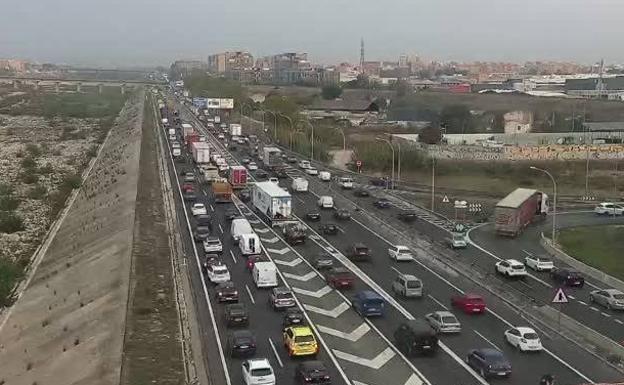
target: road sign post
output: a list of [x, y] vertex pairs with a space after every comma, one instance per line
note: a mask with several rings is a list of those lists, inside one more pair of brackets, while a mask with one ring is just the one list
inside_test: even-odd
[[358, 168], [358, 173], [361, 173], [362, 162], [361, 160], [357, 160], [356, 162], [357, 170]]
[[552, 303], [554, 303], [558, 304], [558, 330], [560, 330], [561, 316], [562, 308], [563, 304], [568, 303], [568, 298], [563, 289], [562, 287], [558, 288], [552, 301]]

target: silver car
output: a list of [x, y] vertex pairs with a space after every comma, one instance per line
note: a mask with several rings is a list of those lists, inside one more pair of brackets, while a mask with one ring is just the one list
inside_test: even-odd
[[459, 333], [461, 330], [461, 324], [457, 319], [451, 312], [447, 311], [435, 311], [437, 312], [430, 313], [425, 316], [426, 320], [437, 333]]
[[421, 280], [414, 276], [409, 274], [398, 274], [394, 281], [392, 283], [392, 288], [393, 292], [404, 297], [422, 297], [423, 285]]
[[618, 290], [614, 289], [605, 289], [603, 290], [595, 290], [590, 293], [589, 298], [591, 302], [594, 302], [606, 307], [607, 309], [611, 309], [624, 310], [624, 293]]

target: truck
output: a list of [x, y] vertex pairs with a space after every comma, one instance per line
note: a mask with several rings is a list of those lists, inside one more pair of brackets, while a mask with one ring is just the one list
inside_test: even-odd
[[308, 182], [305, 178], [299, 177], [298, 177], [293, 178], [293, 179], [291, 187], [293, 192], [307, 192], [308, 190]]
[[266, 169], [272, 170], [279, 166], [283, 165], [282, 164], [281, 150], [276, 147], [270, 147], [268, 146], [263, 148], [263, 162]]
[[192, 157], [195, 163], [199, 164], [210, 163], [210, 146], [205, 142], [198, 141], [191, 143], [191, 149]]
[[230, 134], [232, 137], [237, 136], [241, 136], [242, 134], [242, 128], [241, 124], [231, 123], [229, 126], [230, 130]]
[[215, 203], [230, 203], [232, 194], [232, 187], [230, 183], [226, 181], [221, 181], [212, 183], [213, 193]]
[[184, 138], [186, 139], [187, 135], [194, 133], [194, 129], [193, 126], [187, 123], [182, 123], [182, 133]]
[[246, 187], [247, 183], [247, 170], [244, 166], [240, 166], [236, 165], [231, 167], [229, 174], [228, 179], [230, 183], [234, 189], [238, 189]]
[[218, 168], [212, 165], [208, 164], [203, 164], [200, 168], [200, 173], [204, 175], [203, 176], [204, 180], [208, 183], [211, 183], [220, 179], [219, 171]]
[[271, 226], [286, 222], [291, 221], [292, 207], [292, 198], [290, 194], [274, 183], [267, 181], [262, 182], [257, 182], [252, 185], [251, 197], [253, 206], [259, 213], [265, 216], [269, 219]]
[[191, 147], [193, 143], [201, 141], [200, 140], [200, 135], [196, 132], [192, 132], [194, 133], [188, 134], [185, 138], [185, 144], [189, 147]]
[[503, 236], [516, 237], [531, 223], [535, 221], [544, 220], [548, 211], [548, 196], [544, 193], [533, 189], [517, 188], [498, 203], [495, 208], [495, 228], [496, 234]]
[[216, 115], [214, 118], [214, 123], [220, 123], [221, 121], [221, 119], [219, 115]]

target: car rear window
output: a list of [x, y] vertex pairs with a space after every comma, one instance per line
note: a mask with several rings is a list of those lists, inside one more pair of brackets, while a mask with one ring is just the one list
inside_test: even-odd
[[515, 265], [511, 267], [515, 270], [523, 270], [525, 269], [523, 265]]
[[481, 304], [483, 303], [483, 299], [481, 298], [468, 298], [467, 303], [472, 304]]
[[368, 252], [368, 248], [364, 247], [356, 247], [355, 249], [358, 254], [367, 254]]
[[208, 239], [206, 242], [209, 244], [214, 245], [220, 244], [220, 240], [216, 239], [218, 240], [212, 240]]
[[624, 300], [624, 294], [615, 294], [613, 295], [614, 299], [619, 300]]
[[538, 340], [539, 338], [537, 334], [535, 333], [527, 333], [523, 335], [523, 339], [524, 338], [528, 340]]
[[271, 369], [269, 368], [260, 368], [256, 369], [252, 369], [251, 371], [251, 375], [255, 377], [259, 377], [271, 375], [272, 373]]
[[416, 280], [410, 280], [408, 281], [407, 282], [407, 288], [420, 288], [421, 286], [421, 282]]
[[215, 273], [218, 274], [223, 274], [227, 273], [227, 268], [223, 267], [215, 267], [214, 270]]
[[302, 336], [296, 336], [294, 340], [295, 343], [303, 343], [314, 342], [314, 337], [311, 335], [306, 335]]
[[452, 324], [457, 323], [457, 319], [454, 317], [449, 316], [445, 316], [443, 317], [442, 318], [442, 322], [446, 324]]

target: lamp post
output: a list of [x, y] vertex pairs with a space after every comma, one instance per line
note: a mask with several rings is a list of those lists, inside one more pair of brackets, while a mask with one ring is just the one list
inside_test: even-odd
[[431, 198], [431, 211], [435, 213], [435, 156], [432, 156], [432, 169]]
[[263, 121], [264, 123], [265, 114], [268, 113], [272, 114], [274, 118], [274, 135], [273, 139], [276, 140], [277, 134], [277, 115], [275, 112], [268, 110], [264, 110], [263, 117]]
[[308, 124], [311, 129], [311, 154], [310, 159], [313, 160], [314, 160], [314, 127], [310, 122], [309, 120], [305, 119], [301, 119], [297, 121], [297, 123], [302, 122]]
[[[381, 138], [377, 137], [376, 140], [385, 142], [386, 143], [389, 145], [392, 151], [392, 169], [391, 180], [393, 190], [394, 188], [394, 174], [395, 170], [394, 166], [395, 162], [395, 153], [394, 148], [391, 142], [388, 140], [384, 138]], [[386, 187], [387, 189], [387, 185], [386, 183]]]
[[340, 127], [335, 128], [341, 133], [343, 140], [343, 151], [346, 151], [346, 137], [344, 133], [344, 129]]
[[243, 114], [244, 109], [242, 109], [246, 106], [250, 108], [253, 113], [253, 107], [247, 103], [241, 102], [240, 105], [240, 124], [242, 125], [243, 122], [242, 121], [244, 115]]
[[[278, 113], [279, 116], [283, 118], [287, 119], [290, 125], [290, 138], [289, 145], [291, 151], [292, 149], [292, 139], [294, 128], [293, 122], [291, 118], [288, 116], [281, 113]], [[276, 133], [275, 131], [275, 135], [277, 135]]]
[[551, 173], [544, 169], [538, 168], [534, 166], [531, 166], [530, 169], [542, 172], [546, 174], [551, 180], [553, 184], [553, 209], [552, 232], [552, 241], [553, 247], [556, 243], [556, 216], [557, 194], [557, 187], [556, 182], [554, 178]]

